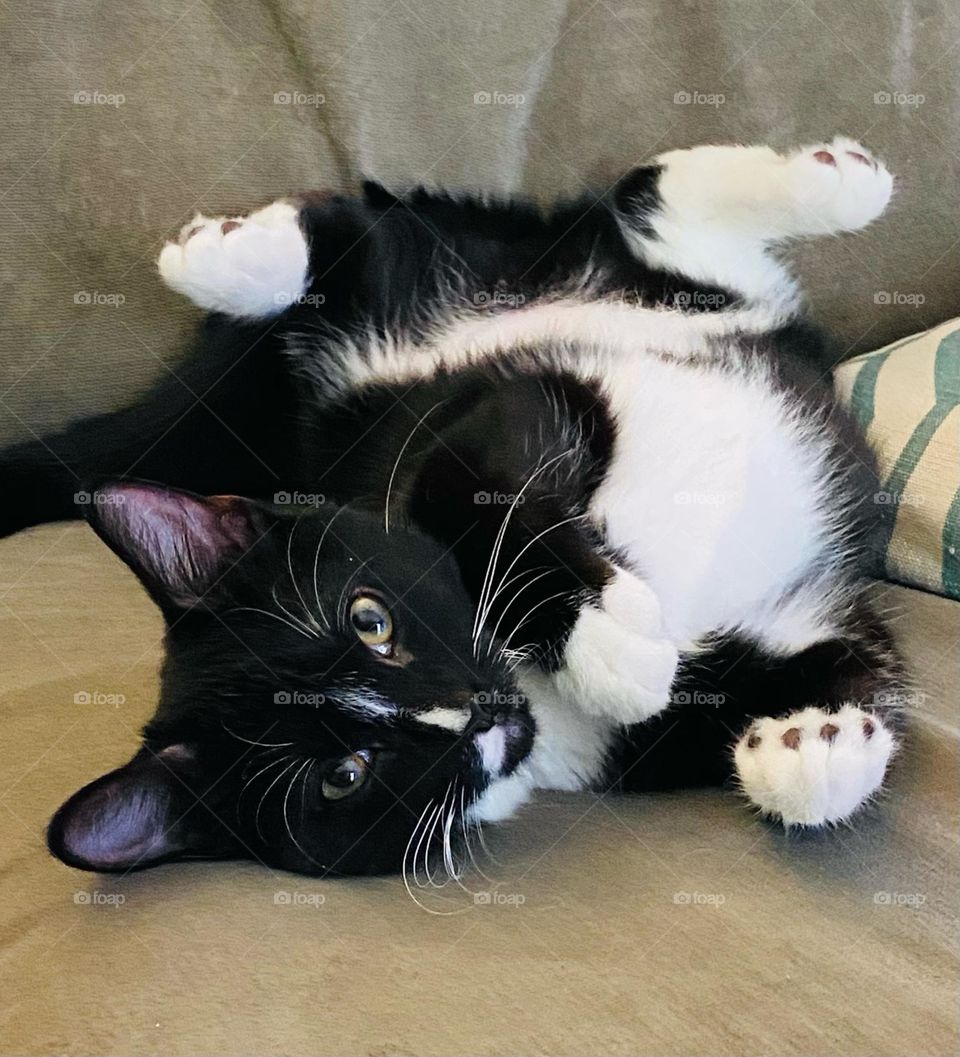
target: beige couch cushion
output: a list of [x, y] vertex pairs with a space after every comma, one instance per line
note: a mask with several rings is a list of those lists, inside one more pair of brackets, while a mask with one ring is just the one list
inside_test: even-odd
[[[887, 586], [881, 594], [918, 675], [914, 731], [882, 804], [852, 827], [816, 836], [785, 836], [756, 818], [731, 792], [707, 791], [643, 797], [545, 796], [489, 838], [499, 862], [484, 864], [500, 895], [486, 904], [457, 889], [428, 904], [446, 916], [426, 913], [410, 900], [398, 878], [322, 881], [273, 872], [253, 864], [173, 865], [121, 878], [81, 874], [47, 857], [42, 832], [50, 813], [79, 785], [126, 758], [154, 704], [162, 622], [132, 577], [84, 525], [44, 526], [0, 543], [0, 646], [4, 684], [0, 844], [4, 850], [0, 924], [4, 945], [2, 1054], [698, 1054], [952, 1054], [957, 1051], [958, 697], [960, 693], [960, 605], [934, 596]], [[490, 884], [474, 874], [470, 889], [489, 893]]]

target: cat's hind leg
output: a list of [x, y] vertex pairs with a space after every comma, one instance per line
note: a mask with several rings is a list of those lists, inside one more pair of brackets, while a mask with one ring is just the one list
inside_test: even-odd
[[900, 742], [907, 691], [902, 665], [886, 630], [863, 603], [859, 603], [846, 629], [788, 656], [771, 653], [769, 647], [734, 635], [705, 644], [700, 651], [684, 655], [671, 694], [671, 706], [649, 721], [630, 728], [618, 766], [621, 787], [630, 792], [733, 782], [755, 809], [786, 826], [814, 827], [838, 823], [851, 817], [878, 793]]
[[787, 239], [859, 230], [882, 214], [893, 192], [893, 178], [884, 165], [856, 140], [838, 136], [829, 143], [814, 144], [781, 154], [766, 146], [706, 146], [670, 151], [624, 177], [614, 193], [621, 229], [636, 255], [649, 265], [724, 287], [749, 300], [792, 302], [796, 296], [794, 286], [781, 265], [769, 253], [770, 247]]

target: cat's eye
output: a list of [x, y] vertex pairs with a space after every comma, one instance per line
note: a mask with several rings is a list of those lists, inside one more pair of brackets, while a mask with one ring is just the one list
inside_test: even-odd
[[393, 620], [387, 607], [377, 598], [367, 595], [361, 595], [354, 599], [349, 609], [349, 619], [359, 639], [368, 647], [381, 655], [389, 656], [392, 651], [392, 641], [394, 631]]
[[325, 776], [322, 785], [322, 795], [329, 800], [342, 799], [357, 791], [365, 782], [368, 776], [371, 753], [366, 750], [360, 750], [340, 761], [338, 765]]

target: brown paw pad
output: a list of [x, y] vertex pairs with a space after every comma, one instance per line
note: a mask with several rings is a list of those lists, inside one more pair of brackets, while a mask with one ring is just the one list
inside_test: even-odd
[[193, 226], [187, 230], [182, 240], [184, 243], [187, 241], [203, 229], [203, 224]]
[[869, 157], [861, 153], [852, 151], [847, 151], [846, 154], [851, 158], [863, 164], [869, 165], [873, 168], [876, 168], [876, 163]]
[[836, 166], [836, 160], [831, 152], [824, 150], [820, 150], [814, 153], [813, 158], [819, 162], [826, 165]]
[[838, 726], [832, 723], [826, 723], [821, 728], [819, 734], [820, 738], [828, 742], [833, 742], [841, 730]]
[[800, 728], [796, 727], [792, 727], [785, 731], [781, 736], [782, 744], [786, 747], [794, 750], [798, 750], [801, 742], [802, 734]]
[[750, 749], [756, 749], [761, 743], [761, 738], [759, 734], [755, 732], [751, 732], [748, 737], [746, 745]]
[[876, 727], [874, 722], [871, 718], [867, 718], [862, 721], [862, 726], [864, 737], [869, 740], [875, 732]]
[[221, 223], [221, 234], [225, 235], [241, 226], [241, 222], [234, 220], [227, 220]]

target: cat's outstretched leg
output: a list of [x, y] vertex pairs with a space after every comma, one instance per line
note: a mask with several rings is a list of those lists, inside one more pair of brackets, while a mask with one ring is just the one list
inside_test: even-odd
[[840, 136], [828, 143], [813, 144], [782, 155], [767, 146], [703, 146], [667, 152], [645, 167], [632, 171], [618, 186], [614, 195], [622, 230], [638, 256], [650, 265], [724, 287], [748, 299], [792, 301], [797, 294], [783, 267], [768, 253], [769, 247], [788, 239], [858, 230], [877, 218], [886, 208], [893, 190], [893, 178], [881, 162], [857, 141]]
[[902, 666], [887, 632], [863, 603], [855, 604], [847, 629], [790, 656], [771, 655], [765, 647], [738, 637], [721, 638], [682, 658], [668, 708], [647, 722], [630, 729], [628, 746], [620, 763], [622, 788], [632, 791], [666, 789], [734, 782], [750, 803], [763, 814], [788, 826], [824, 826], [848, 819], [878, 793], [900, 740], [907, 694]]

